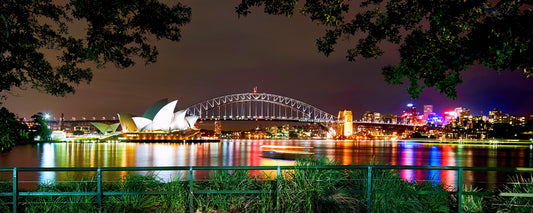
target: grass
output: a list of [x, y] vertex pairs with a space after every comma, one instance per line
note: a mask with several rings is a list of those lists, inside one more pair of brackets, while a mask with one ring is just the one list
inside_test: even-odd
[[[508, 196], [499, 196], [499, 203], [501, 203], [500, 209], [502, 209], [502, 212], [533, 212], [533, 197]], [[500, 192], [505, 193], [524, 193], [533, 194], [533, 177], [526, 178], [518, 175], [510, 178], [510, 185], [504, 185]]]
[[[11, 209], [12, 201], [12, 197], [6, 197], [0, 196], [0, 212], [9, 212]], [[7, 180], [2, 177], [0, 177], [0, 192], [11, 192], [13, 189], [13, 185], [12, 187], [11, 181]]]
[[[462, 200], [462, 208], [463, 212], [468, 213], [479, 213], [483, 212], [488, 208], [484, 208], [487, 199], [485, 197], [478, 195], [463, 195]], [[481, 192], [481, 190], [477, 188], [469, 187], [465, 187], [464, 190], [466, 192]]]
[[[279, 181], [264, 174], [257, 176], [243, 170], [213, 172], [208, 179], [194, 181], [193, 188], [195, 192], [193, 198], [193, 212], [365, 212], [370, 208], [371, 212], [448, 212], [455, 211], [457, 207], [456, 197], [448, 186], [432, 182], [405, 182], [395, 170], [372, 169], [371, 206], [367, 206], [368, 169], [349, 170], [343, 169], [317, 169], [312, 166], [332, 166], [338, 163], [323, 158], [319, 159], [299, 159], [294, 169], [282, 171]], [[103, 192], [126, 193], [121, 195], [109, 195], [102, 197], [103, 212], [189, 212], [190, 199], [189, 182], [177, 177], [170, 181], [162, 181], [154, 174], [142, 175], [128, 174], [119, 181], [103, 183]], [[99, 212], [97, 197], [93, 195], [75, 196], [58, 195], [46, 196], [20, 196], [18, 208], [24, 212]], [[473, 194], [475, 195], [463, 195], [462, 202], [463, 212], [530, 212], [533, 198], [500, 196]], [[59, 183], [52, 182], [39, 185], [33, 192], [97, 192], [97, 184], [94, 177], [85, 177], [78, 181]], [[501, 188], [498, 192], [513, 193], [533, 193], [533, 179], [517, 176], [511, 179], [512, 185]], [[11, 196], [0, 197], [0, 212], [11, 212]], [[13, 189], [9, 181], [0, 181], [0, 192], [8, 192]], [[210, 193], [224, 191], [246, 191], [256, 190], [258, 192], [244, 194]], [[483, 190], [464, 187], [466, 192], [480, 192]]]
[[[449, 212], [452, 204], [448, 190], [448, 186], [443, 185], [439, 183], [429, 182], [407, 182], [402, 179], [396, 170], [372, 170], [371, 203], [371, 212]], [[348, 172], [351, 182], [353, 190], [367, 190], [368, 182], [368, 170], [357, 170]], [[366, 193], [353, 195], [358, 199], [366, 202], [368, 198]]]
[[196, 210], [202, 212], [245, 212], [272, 212], [274, 209], [273, 203], [275, 203], [270, 191], [275, 189], [272, 180], [267, 180], [261, 179], [257, 176], [252, 176], [246, 171], [238, 170], [236, 171], [217, 171], [207, 180], [201, 181], [194, 185], [195, 190], [209, 190], [214, 191], [231, 190], [235, 191], [254, 190], [263, 190], [264, 192], [253, 194], [196, 194], [194, 198]]
[[350, 190], [346, 185], [346, 170], [318, 169], [312, 168], [312, 166], [319, 165], [336, 165], [336, 162], [323, 158], [319, 159], [301, 159], [297, 161], [296, 166], [303, 167], [282, 174], [281, 183], [279, 187], [280, 192], [281, 212], [352, 212], [360, 210], [361, 202], [344, 193], [333, 193], [334, 190]]

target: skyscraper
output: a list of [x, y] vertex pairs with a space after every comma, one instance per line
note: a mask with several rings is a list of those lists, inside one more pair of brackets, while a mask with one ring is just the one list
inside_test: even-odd
[[493, 111], [489, 111], [489, 122], [494, 123], [501, 123], [503, 120], [503, 113], [498, 108], [494, 108], [494, 110]]
[[403, 111], [401, 118], [402, 116], [402, 123], [406, 124], [410, 124], [417, 123], [416, 121], [417, 111], [416, 113], [416, 108], [412, 103], [408, 103], [410, 104], [407, 104], [407, 108]]
[[426, 124], [429, 116], [429, 115], [433, 113], [433, 105], [424, 105], [424, 110], [423, 119], [422, 123]]

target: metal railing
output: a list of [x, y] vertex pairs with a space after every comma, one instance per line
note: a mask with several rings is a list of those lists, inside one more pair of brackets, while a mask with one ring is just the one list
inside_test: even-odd
[[[372, 191], [372, 174], [377, 170], [451, 170], [457, 172], [457, 181], [455, 190], [448, 192], [457, 196], [457, 212], [462, 212], [462, 197], [465, 195], [479, 195], [488, 194], [485, 192], [466, 192], [463, 188], [463, 173], [466, 171], [492, 171], [514, 173], [533, 173], [533, 168], [515, 167], [506, 167], [502, 168], [494, 167], [467, 167], [445, 166], [402, 166], [380, 165], [335, 165], [333, 166], [220, 166], [222, 167], [212, 166], [170, 167], [105, 167], [61, 168], [0, 168], [0, 172], [5, 173], [12, 173], [12, 191], [0, 192], [0, 197], [12, 197], [12, 212], [19, 212], [18, 208], [21, 197], [41, 196], [96, 196], [96, 204], [101, 211], [103, 209], [103, 196], [132, 195], [166, 195], [179, 192], [133, 192], [105, 191], [103, 187], [102, 173], [106, 172], [129, 171], [181, 171], [188, 172], [188, 179], [189, 211], [194, 213], [194, 196], [201, 194], [245, 194], [270, 193], [276, 195], [276, 209], [279, 209], [279, 192], [280, 180], [282, 172], [298, 169], [342, 170], [367, 170], [367, 189], [348, 191], [348, 193], [353, 193], [366, 194], [366, 199], [367, 211], [370, 212], [372, 203], [372, 193], [380, 193]], [[272, 182], [275, 180], [276, 186], [276, 190], [223, 190], [219, 191], [213, 190], [204, 190], [194, 189], [194, 183], [199, 180], [194, 180], [194, 172], [203, 170], [226, 170], [230, 171], [247, 170], [276, 171], [277, 174], [275, 178], [271, 177]], [[23, 191], [19, 189], [19, 172], [66, 172], [96, 172], [96, 190], [91, 192], [41, 192]], [[533, 193], [521, 193], [499, 192], [496, 196], [520, 197], [533, 198]], [[347, 192], [347, 191], [331, 191], [334, 193]], [[422, 191], [418, 194], [428, 194]]]

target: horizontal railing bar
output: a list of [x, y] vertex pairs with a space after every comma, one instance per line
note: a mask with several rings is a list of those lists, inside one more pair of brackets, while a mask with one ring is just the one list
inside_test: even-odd
[[[252, 194], [269, 193], [273, 193], [277, 190], [195, 190], [194, 193], [199, 194]], [[19, 196], [60, 196], [64, 195], [81, 196], [96, 196], [98, 192], [19, 192]], [[513, 197], [533, 197], [533, 194], [523, 193], [508, 193], [486, 192], [463, 192], [463, 195], [495, 195]], [[109, 195], [113, 196], [122, 195], [161, 195], [176, 194], [179, 192], [103, 192], [103, 195]], [[363, 190], [329, 190], [326, 192], [333, 193], [346, 193], [361, 194], [366, 192]], [[416, 194], [436, 194], [442, 192], [430, 191], [417, 191]], [[374, 191], [374, 193], [382, 193], [380, 194], [395, 193], [391, 191], [386, 191], [381, 190], [377, 191]], [[12, 192], [5, 193], [0, 193], [0, 196], [12, 196]], [[457, 192], [452, 191], [448, 194], [453, 194]]]
[[503, 192], [498, 194], [499, 196], [516, 197], [532, 197], [533, 199], [533, 194], [531, 193], [503, 193]]
[[272, 193], [277, 192], [274, 190], [194, 190], [194, 194], [255, 194], [268, 193]]
[[112, 191], [110, 192], [102, 192], [104, 196], [105, 195], [113, 196], [128, 195], [164, 195], [177, 194], [180, 192], [167, 192], [169, 191], [163, 192], [120, 192]]
[[[187, 171], [191, 169], [196, 170], [277, 170], [278, 166], [191, 166], [169, 166], [167, 167], [100, 167], [101, 171], [156, 171], [180, 170]], [[374, 169], [386, 169], [403, 170], [407, 169], [416, 170], [458, 170], [461, 168], [465, 171], [491, 171], [524, 172], [533, 172], [533, 168], [519, 167], [471, 167], [449, 166], [422, 166], [400, 165], [370, 165]], [[64, 171], [97, 171], [98, 167], [11, 167], [12, 168], [0, 168], [0, 172], [11, 172], [15, 168], [20, 172], [43, 171], [53, 171], [57, 172]], [[284, 170], [301, 169], [367, 169], [369, 165], [339, 165], [329, 166], [321, 165], [319, 166], [280, 166], [280, 169]]]
[[[70, 196], [68, 195], [77, 196], [90, 196], [88, 195], [94, 196], [98, 194], [95, 192], [19, 192], [19, 196], [63, 196]], [[12, 194], [11, 192], [10, 194]]]

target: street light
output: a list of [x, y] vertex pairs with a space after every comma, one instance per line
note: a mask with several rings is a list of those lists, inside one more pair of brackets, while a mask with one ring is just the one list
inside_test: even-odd
[[51, 116], [49, 113], [45, 113], [44, 115], [44, 119], [47, 120], [49, 120]]

